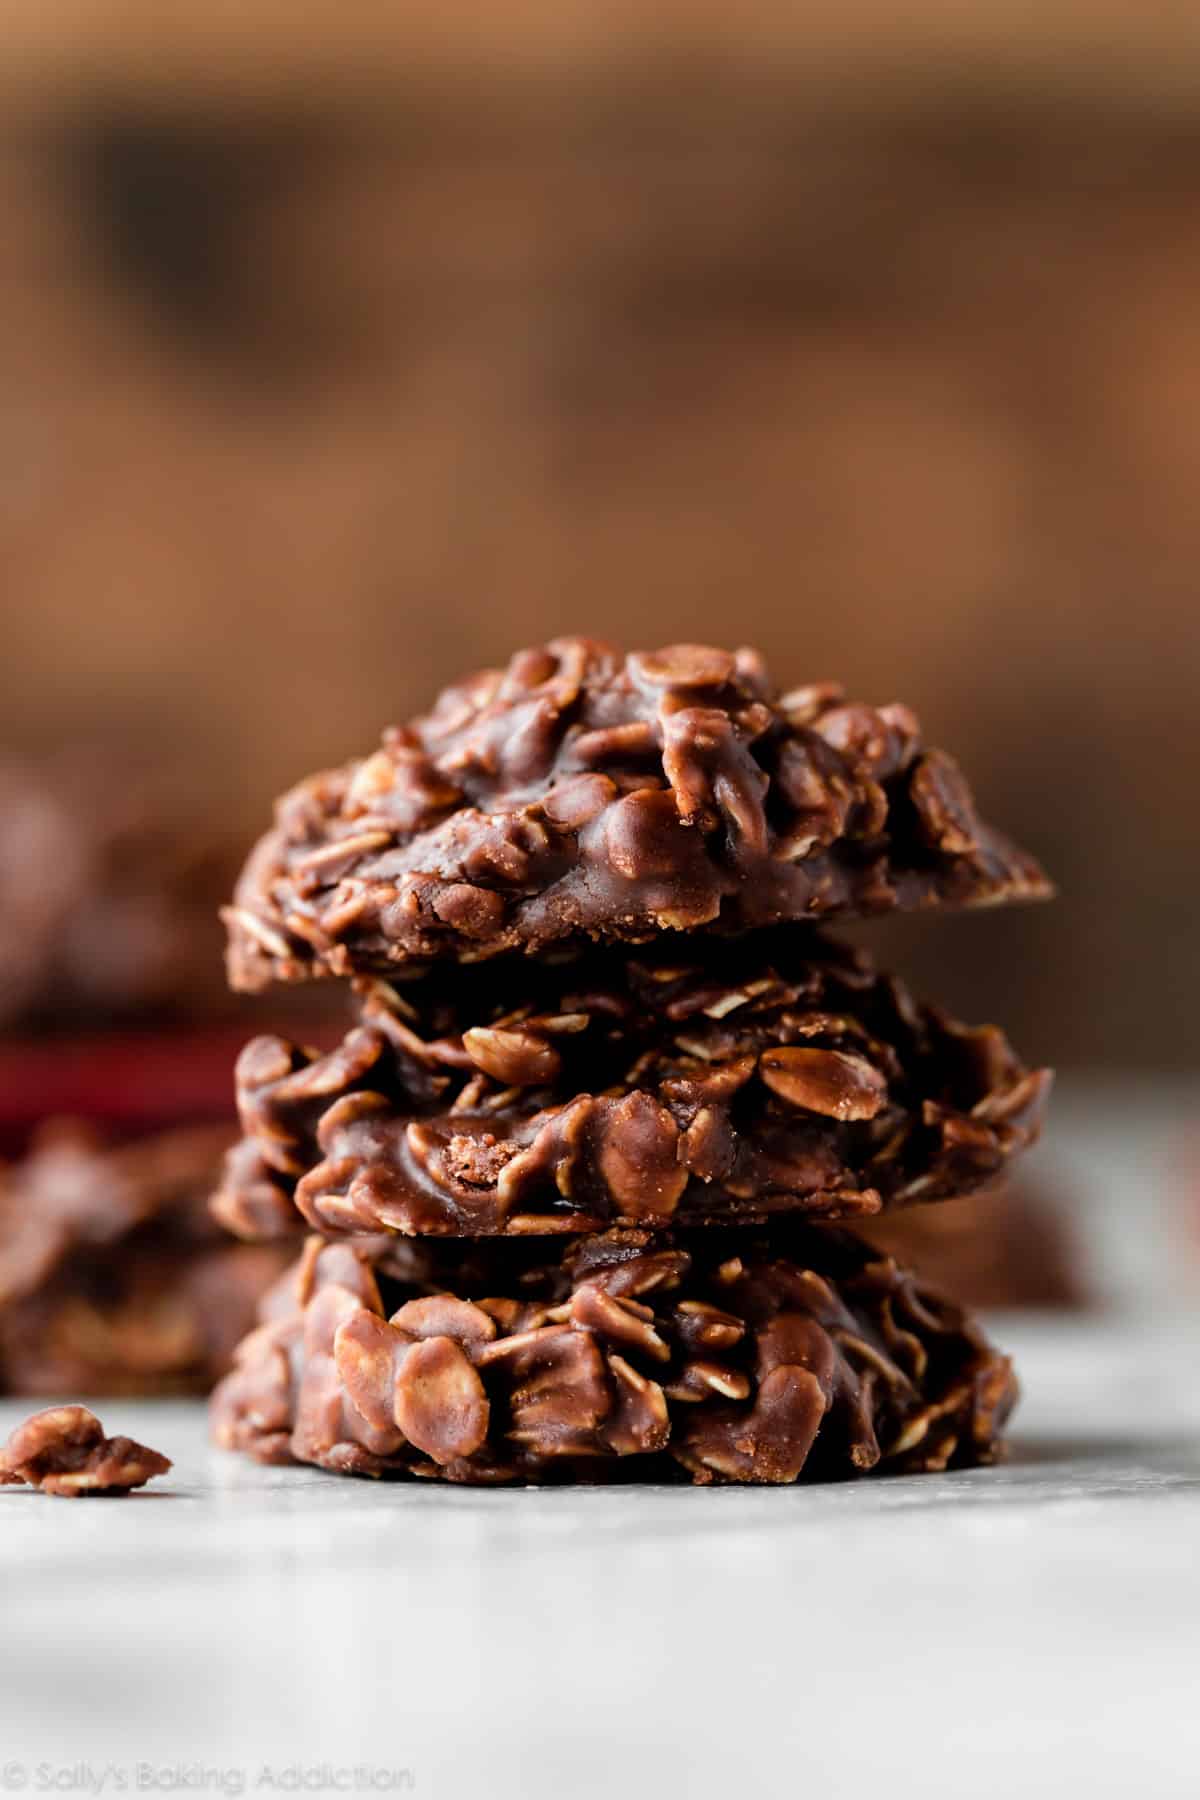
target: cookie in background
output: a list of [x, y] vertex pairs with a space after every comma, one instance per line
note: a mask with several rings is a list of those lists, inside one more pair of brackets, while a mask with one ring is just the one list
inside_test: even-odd
[[231, 1132], [224, 1124], [176, 1128], [111, 1147], [95, 1129], [62, 1121], [45, 1126], [24, 1158], [0, 1171], [0, 1393], [58, 1396], [203, 1394], [226, 1371], [237, 1341], [253, 1322], [257, 1301], [285, 1266], [288, 1258], [271, 1246], [238, 1245], [224, 1235], [209, 1214], [208, 1202]]

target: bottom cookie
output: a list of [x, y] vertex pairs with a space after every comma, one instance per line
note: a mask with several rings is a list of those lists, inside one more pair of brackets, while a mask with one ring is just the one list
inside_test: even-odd
[[237, 1365], [212, 1396], [213, 1434], [219, 1444], [269, 1462], [301, 1461], [341, 1473], [433, 1477], [471, 1483], [622, 1480], [775, 1483], [966, 1466], [993, 1460], [1017, 1391], [1011, 1367], [959, 1306], [848, 1233], [823, 1226], [664, 1235], [621, 1229], [572, 1241], [566, 1252], [539, 1240], [499, 1243], [375, 1239], [366, 1250], [310, 1239], [302, 1259], [262, 1303], [263, 1324], [238, 1348]]

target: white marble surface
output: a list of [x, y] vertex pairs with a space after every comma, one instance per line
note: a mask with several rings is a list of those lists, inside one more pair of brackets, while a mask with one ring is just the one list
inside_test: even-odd
[[[995, 1333], [1019, 1355], [1026, 1392], [1010, 1464], [995, 1470], [786, 1490], [473, 1491], [358, 1483], [305, 1471], [265, 1471], [207, 1448], [200, 1408], [108, 1404], [104, 1420], [172, 1454], [176, 1471], [144, 1495], [121, 1501], [55, 1501], [15, 1490], [0, 1491], [0, 1788], [32, 1793], [217, 1792], [355, 1791], [447, 1796], [806, 1795], [819, 1796], [1198, 1795], [1200, 1781], [1200, 1325], [1162, 1319], [1138, 1325], [997, 1321]], [[0, 1431], [28, 1409], [5, 1404]]]

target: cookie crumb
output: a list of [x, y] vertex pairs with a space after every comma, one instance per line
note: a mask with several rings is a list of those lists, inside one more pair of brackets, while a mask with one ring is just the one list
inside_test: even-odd
[[169, 1458], [124, 1436], [108, 1438], [99, 1419], [82, 1405], [70, 1405], [38, 1411], [13, 1431], [0, 1453], [0, 1485], [28, 1484], [47, 1494], [73, 1498], [85, 1494], [124, 1494], [171, 1470]]

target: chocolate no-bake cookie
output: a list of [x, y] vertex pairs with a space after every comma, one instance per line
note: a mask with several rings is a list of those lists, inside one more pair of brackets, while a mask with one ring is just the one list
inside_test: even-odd
[[0, 1392], [54, 1395], [204, 1393], [229, 1366], [235, 1344], [252, 1323], [257, 1302], [285, 1264], [281, 1252], [272, 1246], [233, 1245], [212, 1221], [207, 1205], [230, 1134], [227, 1126], [178, 1129], [112, 1148], [78, 1125], [47, 1130], [26, 1160], [0, 1173]]
[[389, 732], [373, 755], [305, 782], [281, 801], [227, 908], [230, 982], [245, 990], [324, 977], [353, 978], [357, 1021], [332, 1050], [261, 1036], [245, 1048], [236, 1071], [243, 1139], [229, 1152], [213, 1212], [241, 1237], [272, 1240], [315, 1229], [295, 1270], [272, 1291], [212, 1404], [217, 1441], [263, 1459], [367, 1475], [413, 1475], [467, 1482], [650, 1479], [768, 1483], [987, 1462], [1017, 1393], [1010, 1369], [961, 1308], [836, 1222], [969, 1193], [994, 1178], [1037, 1135], [1051, 1076], [1023, 1065], [997, 1027], [963, 1025], [814, 928], [823, 919], [1045, 896], [1050, 887], [1036, 863], [981, 820], [963, 776], [905, 707], [855, 704], [830, 685], [776, 694], [756, 653], [685, 644], [635, 656], [571, 637], [448, 688], [428, 715]]
[[237, 1367], [213, 1395], [213, 1425], [218, 1443], [271, 1462], [300, 1461], [343, 1473], [437, 1477], [462, 1482], [642, 1479], [774, 1483], [887, 1471], [936, 1470], [991, 1461], [1017, 1393], [1010, 1368], [961, 1309], [844, 1232], [776, 1225], [769, 1236], [744, 1230], [658, 1235], [624, 1229], [573, 1241], [564, 1254], [543, 1243], [392, 1243], [361, 1251], [312, 1239], [297, 1270], [264, 1307], [266, 1321], [241, 1347]]
[[230, 1159], [216, 1204], [221, 1221], [247, 1237], [272, 1237], [309, 1225], [328, 1236], [376, 1233], [473, 1235], [592, 1231], [620, 1221], [649, 1227], [755, 1219], [792, 1211], [837, 1220], [965, 1193], [992, 1177], [1037, 1134], [1050, 1076], [1025, 1069], [997, 1028], [964, 1026], [875, 970], [866, 956], [810, 932], [784, 928], [737, 942], [700, 937], [552, 964], [503, 962], [445, 971], [402, 992], [380, 981], [359, 984], [360, 1022], [334, 1051], [320, 1056], [273, 1037], [253, 1040], [238, 1062], [238, 1100], [246, 1138]]
[[1047, 895], [1048, 882], [1036, 863], [981, 820], [962, 774], [948, 754], [925, 745], [918, 720], [905, 706], [853, 704], [828, 683], [777, 694], [757, 653], [683, 644], [627, 656], [602, 643], [570, 637], [515, 655], [505, 671], [487, 670], [443, 692], [430, 714], [388, 732], [373, 755], [305, 781], [278, 804], [276, 824], [253, 851], [228, 912], [232, 985], [254, 991], [276, 980], [403, 970], [439, 959], [476, 960], [514, 949], [534, 954], [580, 939], [644, 942], [663, 932], [742, 931], [778, 923], [944, 905], [978, 905]]

